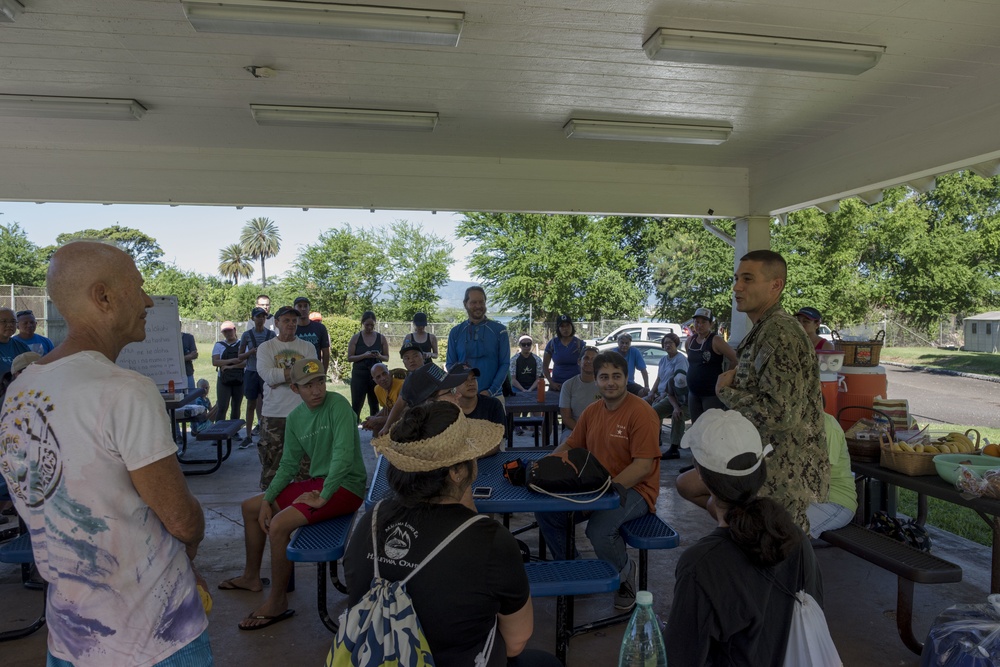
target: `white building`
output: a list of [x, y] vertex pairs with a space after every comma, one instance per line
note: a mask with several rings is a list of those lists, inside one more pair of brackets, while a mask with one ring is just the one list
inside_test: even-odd
[[968, 317], [963, 320], [964, 334], [964, 347], [965, 351], [989, 352], [996, 353], [1000, 348], [1000, 311], [992, 311]]

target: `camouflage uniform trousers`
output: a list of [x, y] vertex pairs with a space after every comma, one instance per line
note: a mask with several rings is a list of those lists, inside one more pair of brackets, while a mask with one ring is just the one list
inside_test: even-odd
[[[258, 453], [262, 466], [260, 481], [260, 490], [266, 491], [277, 472], [282, 454], [286, 419], [274, 417], [260, 417], [260, 437], [257, 445]], [[309, 457], [304, 455], [300, 462], [299, 469], [294, 481], [303, 481], [310, 478], [309, 472], [310, 462]]]

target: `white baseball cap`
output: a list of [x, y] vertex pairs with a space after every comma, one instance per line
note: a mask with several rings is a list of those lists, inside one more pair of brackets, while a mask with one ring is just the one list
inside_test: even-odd
[[[758, 469], [763, 458], [774, 450], [770, 444], [763, 448], [757, 428], [745, 417], [736, 410], [709, 409], [700, 415], [698, 419], [684, 435], [681, 442], [681, 447], [690, 449], [698, 465], [719, 474], [736, 477], [746, 476]], [[748, 469], [737, 469], [729, 467], [733, 459], [747, 453], [755, 454], [756, 462]]]

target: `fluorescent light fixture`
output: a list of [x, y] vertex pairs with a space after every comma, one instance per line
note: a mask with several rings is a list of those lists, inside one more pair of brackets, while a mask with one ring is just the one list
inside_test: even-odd
[[658, 28], [643, 46], [649, 58], [654, 60], [738, 67], [747, 67], [857, 75], [875, 66], [885, 52], [885, 47], [881, 46], [732, 33]]
[[132, 99], [15, 95], [0, 94], [0, 116], [31, 117], [107, 120], [138, 120], [147, 111], [140, 103]]
[[464, 21], [464, 12], [429, 10], [327, 3], [292, 0], [180, 0], [186, 16], [196, 31], [275, 36], [322, 38], [355, 41], [371, 41], [446, 46], [457, 46]]
[[250, 104], [251, 110], [255, 122], [259, 125], [276, 125], [391, 130], [432, 131], [436, 126], [439, 113], [433, 112], [399, 111], [344, 108]]
[[722, 123], [710, 124], [697, 124], [682, 122], [616, 121], [581, 119], [572, 118], [563, 127], [567, 138], [582, 139], [594, 139], [715, 145], [723, 143], [728, 139], [732, 131], [731, 125]]
[[0, 23], [12, 23], [15, 21], [15, 17], [24, 10], [23, 4], [17, 0], [0, 0]]

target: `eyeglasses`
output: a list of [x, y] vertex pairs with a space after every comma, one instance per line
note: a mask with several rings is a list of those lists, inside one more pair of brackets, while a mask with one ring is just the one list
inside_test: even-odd
[[15, 315], [16, 318], [19, 318], [23, 316], [27, 316], [28, 315], [33, 316], [33, 311], [31, 310], [21, 310], [23, 311], [18, 311]]
[[527, 342], [526, 343], [522, 343], [521, 342], [520, 347], [531, 347], [532, 345], [532, 343]]

